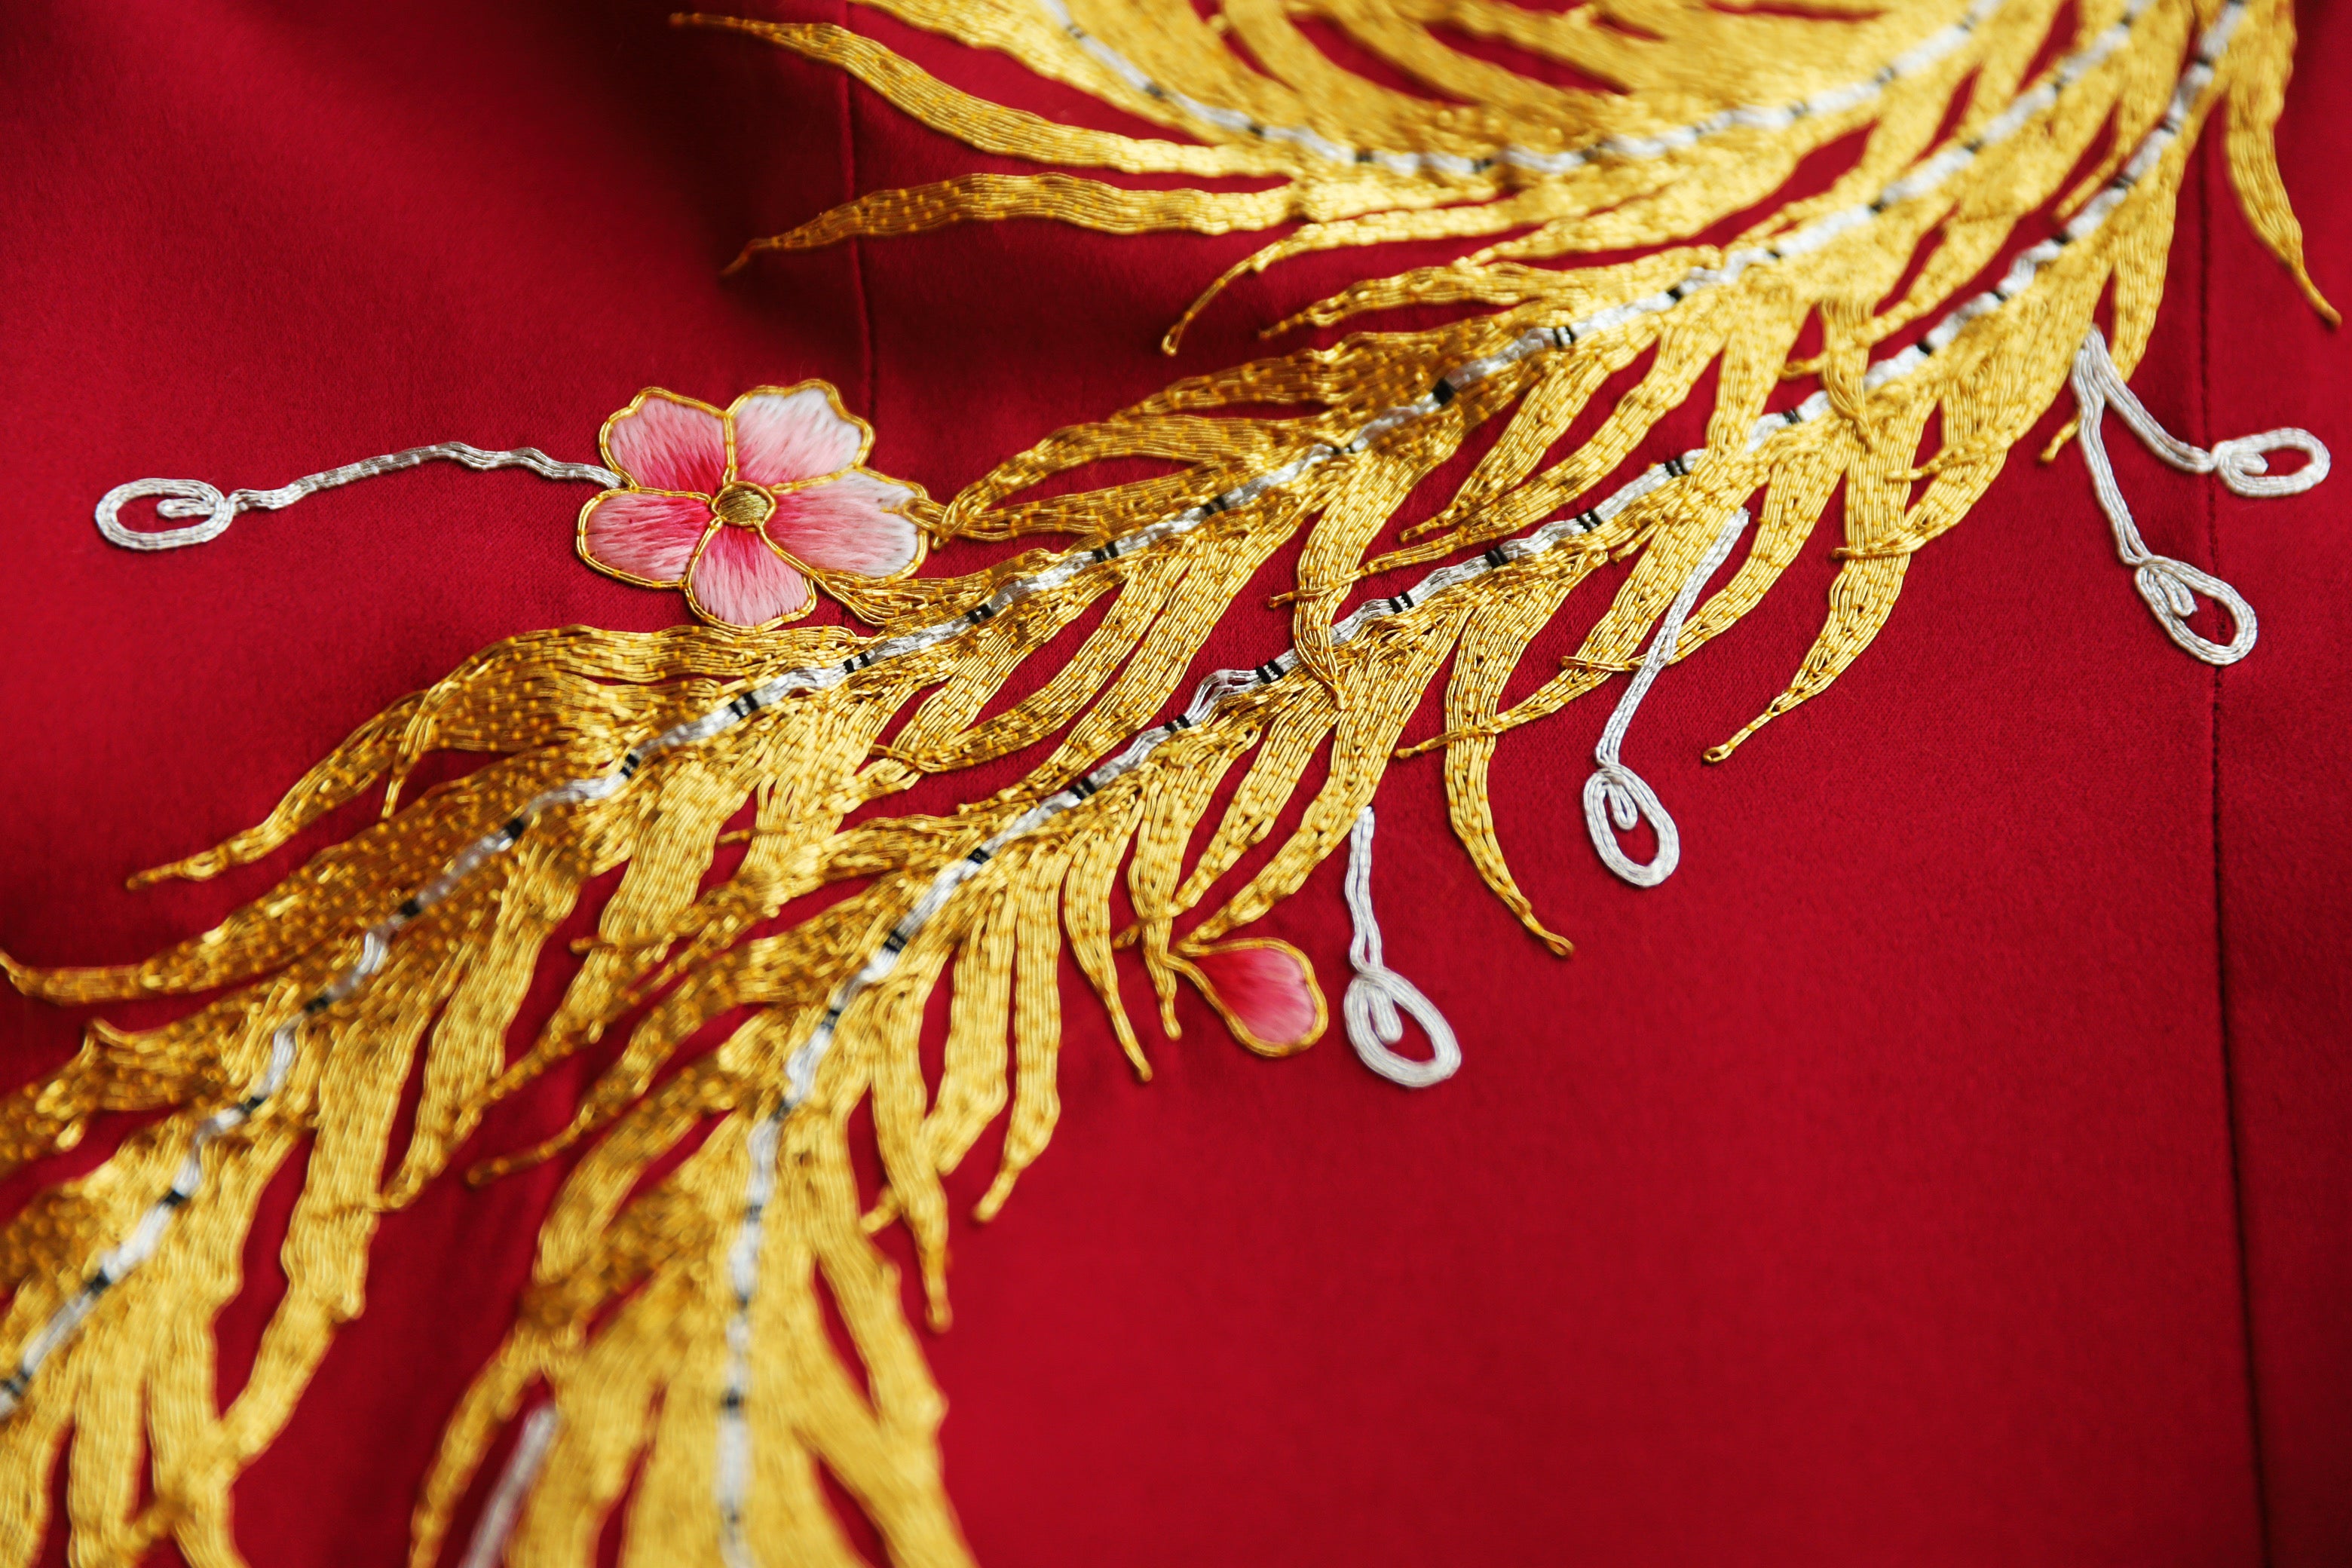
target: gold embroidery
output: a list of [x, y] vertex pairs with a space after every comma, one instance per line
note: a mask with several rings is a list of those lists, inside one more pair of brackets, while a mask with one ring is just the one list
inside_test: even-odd
[[[871, 1229], [908, 1226], [933, 1324], [946, 1324], [947, 1174], [1002, 1114], [1006, 1142], [977, 1218], [992, 1216], [1053, 1132], [1065, 939], [1139, 1074], [1148, 1058], [1118, 994], [1117, 949], [1140, 958], [1171, 1034], [1176, 988], [1343, 843], [1441, 669], [1449, 809], [1478, 872], [1538, 938], [1565, 952], [1511, 877], [1485, 795], [1498, 736], [1628, 669], [1729, 510], [1765, 491], [1748, 553], [1684, 626], [1682, 658], [1755, 605], [1843, 494], [1843, 553], [1824, 629], [1782, 694], [1716, 753], [1826, 689], [1885, 624], [1915, 553], [1965, 515], [2054, 395], [2103, 296], [2126, 372], [2148, 339], [2186, 153], [2211, 109], [2228, 104], [2228, 162], [2255, 229], [2301, 276], [2300, 240], [2270, 150], [2294, 38], [2287, 0], [2085, 0], [2061, 64], [2026, 77], [2060, 8], [2053, 0], [1929, 5], [1840, 20], [1645, 5], [1642, 36], [1484, 0], [1234, 0], [1223, 14], [1255, 68], [1180, 0], [1079, 0], [1071, 33], [1037, 0], [878, 0], [901, 20], [1018, 58], [1200, 145], [1077, 131], [962, 95], [844, 28], [712, 19], [849, 69], [910, 113], [988, 152], [1129, 172], [1279, 177], [1260, 194], [1127, 190], [1051, 173], [868, 195], [767, 245], [794, 247], [976, 217], [1041, 215], [1115, 230], [1302, 226], [1247, 261], [1409, 236], [1520, 234], [1449, 265], [1360, 282], [1298, 317], [1323, 325], [1400, 303], [1460, 303], [1479, 312], [1423, 332], [1363, 335], [1196, 378], [1007, 460], [926, 521], [935, 539], [1076, 538], [968, 576], [819, 581], [884, 631], [534, 632], [498, 645], [355, 731], [257, 826], [146, 879], [247, 864], [383, 780], [386, 815], [207, 932], [135, 966], [7, 973], [28, 994], [71, 1004], [219, 991], [183, 1021], [135, 1034], [94, 1025], [77, 1058], [0, 1110], [0, 1169], [72, 1145], [99, 1110], [162, 1112], [89, 1176], [53, 1188], [0, 1235], [12, 1300], [0, 1359], [18, 1365], [111, 1247], [165, 1200], [205, 1118], [243, 1101], [302, 1000], [352, 963], [384, 910], [541, 789], [613, 772], [637, 742], [803, 666], [845, 668], [541, 824], [410, 925], [356, 993], [301, 1021], [285, 1079], [237, 1130], [215, 1138], [149, 1261], [103, 1292], [20, 1386], [0, 1440], [0, 1565], [29, 1562], [47, 1527], [49, 1470], [70, 1426], [68, 1507], [79, 1552], [128, 1558], [167, 1532], [196, 1568], [232, 1563], [227, 1488], [273, 1436], [361, 1294], [373, 1218], [438, 1177], [488, 1109], [609, 1031], [624, 1047], [551, 1144], [483, 1165], [480, 1179], [577, 1144], [514, 1329], [455, 1415], [416, 1511], [413, 1561], [430, 1564], [496, 1435], [543, 1384], [563, 1420], [512, 1545], [517, 1563], [583, 1563], [625, 1493], [627, 1561], [719, 1561], [729, 1549], [717, 1435], [737, 1313], [751, 1348], [741, 1533], [769, 1563], [852, 1561], [815, 1471], [838, 1479], [904, 1565], [965, 1562], [933, 1443], [942, 1410]], [[1262, 563], [1302, 530], [1290, 654], [1112, 775], [1102, 763], [1166, 710], [1220, 616]], [[210, 1341], [264, 1187], [310, 1140], [284, 1255], [289, 1281], [247, 1388], [218, 1414]], [[1962, 299], [2040, 215], [2085, 213], [2154, 146], [2104, 215], [1896, 373], [1871, 369], [1872, 347]], [[538, 954], [591, 878], [622, 874], [557, 1015], [512, 1064], [503, 1044]], [[1515, 706], [1501, 700], [1533, 639], [1598, 564], [1631, 553], [1633, 571], [1573, 658]], [[1023, 782], [944, 816], [849, 816], [918, 780], [1054, 742]], [[1721, 247], [1679, 242], [1780, 188], [1801, 157], [1867, 126], [1856, 166]], [[1595, 497], [1712, 366], [1707, 442], [1602, 507]], [[1438, 516], [1376, 553], [1402, 498], [1491, 419], [1503, 430]], [[1461, 101], [1444, 105], [1360, 82], [1323, 59], [1292, 20], [1311, 16]], [[1340, 613], [1363, 578], [1417, 563], [1476, 560], [1486, 569], [1354, 626]], [[1445, 47], [1441, 26], [1559, 60], [1622, 91], [1553, 89]], [[730, 1287], [761, 1127], [780, 1142], [748, 1306]], [[1103, 616], [1043, 686], [992, 713], [1007, 677], [1104, 599]], [[1173, 459], [1176, 474], [1034, 500], [1041, 481], [1121, 456]], [[861, 1214], [846, 1126], [867, 1104], [887, 1190]], [[493, 759], [395, 810], [406, 771], [435, 749]], [[1227, 879], [1295, 801], [1317, 755], [1328, 762], [1292, 832], [1244, 883]], [[950, 1026], [936, 1087], [916, 1049], [923, 1006], [945, 984]], [[1546, 462], [1611, 377], [1647, 365], [1576, 447]], [[808, 1100], [782, 1114], [793, 1053], [832, 1028]], [[1798, 100], [1829, 109], [1680, 135], [1732, 107]], [[388, 1176], [395, 1104], [422, 1052], [417, 1129]], [[1820, 318], [1816, 397], [1783, 386], [1800, 331]], [[673, 1062], [698, 1029], [737, 1007], [749, 1018], [709, 1053]], [[1497, 543], [1564, 514], [1584, 520], [1538, 553]], [[951, 618], [953, 637], [862, 664], [892, 637]], [[838, 1015], [828, 1005], [912, 925], [893, 962]], [[715, 847], [749, 809], [741, 865], [712, 878]], [[1183, 858], [1234, 770], [1242, 776], [1189, 873]], [[1535, 265], [1574, 253], [1667, 247], [1583, 268]], [[1897, 68], [1964, 19], [1961, 40], [1916, 68]], [[925, 897], [958, 861], [974, 868], [927, 915]], [[855, 1344], [854, 1369], [825, 1327], [829, 1298]], [[2229, 21], [2206, 84], [2191, 54]], [[1089, 38], [1132, 65], [1155, 93], [1108, 68]], [[1114, 930], [1121, 862], [1133, 922]]]

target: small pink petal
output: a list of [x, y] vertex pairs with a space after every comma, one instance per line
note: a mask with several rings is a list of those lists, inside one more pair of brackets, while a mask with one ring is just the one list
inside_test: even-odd
[[1322, 1034], [1326, 1015], [1312, 968], [1304, 955], [1286, 942], [1265, 939], [1240, 942], [1196, 954], [1192, 961], [1206, 993], [1246, 1047], [1265, 1054], [1283, 1055], [1304, 1048]]
[[734, 425], [738, 479], [765, 486], [783, 485], [832, 474], [858, 461], [865, 443], [865, 431], [836, 410], [825, 387], [813, 384], [792, 391], [761, 388], [738, 398], [729, 410]]
[[609, 461], [637, 485], [647, 489], [714, 494], [726, 480], [726, 434], [723, 420], [714, 412], [656, 389], [644, 394], [635, 407], [614, 416], [604, 427], [604, 447]]
[[688, 574], [688, 590], [694, 603], [710, 619], [739, 627], [756, 627], [804, 609], [809, 602], [807, 584], [800, 573], [769, 549], [753, 530], [720, 526], [708, 542]]
[[913, 524], [903, 516], [887, 510], [912, 499], [912, 490], [862, 472], [853, 472], [825, 483], [781, 494], [766, 526], [770, 537], [795, 558], [817, 569], [884, 577], [907, 568], [916, 558], [919, 536]]
[[713, 521], [709, 505], [698, 498], [668, 496], [637, 491], [606, 491], [590, 502], [582, 521], [580, 536], [582, 551], [596, 564], [662, 586], [674, 584], [684, 575], [695, 547]]

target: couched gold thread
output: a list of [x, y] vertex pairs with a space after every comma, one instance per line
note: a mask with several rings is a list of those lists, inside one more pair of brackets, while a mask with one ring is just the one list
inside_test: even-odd
[[[1465, 390], [1370, 454], [1331, 466], [1101, 578], [1087, 577], [920, 656], [794, 700], [695, 752], [664, 759], [430, 912], [395, 947], [385, 971], [307, 1031], [283, 1093], [241, 1133], [208, 1150], [207, 1182], [151, 1263], [110, 1295], [0, 1431], [0, 1565], [31, 1559], [47, 1528], [48, 1474], [70, 1430], [68, 1510], [79, 1552], [132, 1558], [166, 1533], [197, 1568], [235, 1563], [227, 1496], [280, 1427], [338, 1326], [358, 1309], [374, 1214], [411, 1200], [498, 1100], [604, 1032], [627, 1027], [566, 1136], [581, 1149], [543, 1230], [516, 1329], [455, 1415], [420, 1502], [414, 1550], [427, 1563], [500, 1424], [542, 1386], [564, 1413], [515, 1541], [516, 1563], [584, 1563], [601, 1521], [634, 1488], [624, 1555], [631, 1562], [717, 1561], [711, 1413], [719, 1385], [722, 1263], [739, 1217], [747, 1132], [777, 1102], [784, 1064], [835, 983], [906, 913], [923, 879], [1163, 710], [1216, 622], [1265, 558], [1308, 530], [1293, 607], [1308, 674], [1233, 703], [984, 870], [845, 1018], [814, 1100], [787, 1123], [752, 1331], [757, 1347], [749, 1531], [775, 1562], [851, 1560], [817, 1476], [846, 1489], [906, 1564], [967, 1560], [939, 1475], [940, 1404], [868, 1223], [906, 1223], [942, 1323], [948, 1231], [943, 1182], [1000, 1115], [1009, 1125], [995, 1179], [980, 1205], [993, 1215], [1058, 1117], [1055, 1090], [1065, 941], [1141, 1071], [1147, 1058], [1117, 989], [1113, 888], [1125, 864], [1134, 923], [1126, 934], [1164, 1009], [1203, 945], [1249, 925], [1340, 844], [1382, 776], [1409, 714], [1449, 670], [1442, 741], [1455, 829], [1514, 912], [1557, 950], [1497, 843], [1484, 788], [1498, 733], [1566, 704], [1629, 664], [1726, 509], [1762, 490], [1755, 541], [1728, 580], [1689, 618], [1675, 652], [1686, 658], [1748, 609], [1843, 494], [1831, 617], [1794, 679], [1759, 721], [1825, 689], [1890, 614], [1911, 555], [1958, 521], [2047, 407], [2104, 297], [2117, 360], [2137, 361], [2161, 290], [2173, 204], [2188, 145], [2213, 104], [2231, 110], [2227, 160], [2256, 231], [2302, 275], [2270, 142], [2293, 43], [2282, 0], [2255, 0], [2179, 141], [2103, 228], [2052, 262], [2026, 297], [1970, 324], [1926, 367], [1873, 392], [1862, 383], [1869, 346], [1945, 307], [2034, 214], [2081, 198], [2061, 183], [2114, 124], [2113, 164], [2162, 113], [2189, 41], [2219, 8], [2164, 0], [2129, 43], [2069, 85], [2059, 108], [1932, 197], [1894, 206], [1811, 254]], [[7, 966], [22, 988], [63, 1002], [224, 990], [187, 1019], [133, 1034], [96, 1026], [69, 1064], [0, 1109], [0, 1168], [71, 1146], [94, 1114], [121, 1109], [166, 1112], [90, 1174], [47, 1194], [0, 1234], [12, 1297], [0, 1347], [20, 1344], [89, 1258], [161, 1194], [202, 1114], [235, 1095], [304, 988], [348, 963], [353, 933], [512, 803], [772, 674], [849, 653], [845, 633], [568, 630], [491, 647], [426, 692], [388, 709], [303, 779], [257, 828], [150, 876], [205, 876], [250, 861], [383, 780], [388, 814], [212, 931], [143, 963], [98, 971]], [[1439, 375], [1529, 326], [1580, 318], [1876, 190], [1930, 147], [1954, 92], [1963, 140], [2015, 92], [2055, 7], [2009, 5], [1951, 68], [1836, 124], [1873, 127], [1862, 169], [1810, 203], [1790, 204], [1723, 250], [1559, 270], [1530, 264], [1593, 247], [1658, 246], [1751, 200], [1834, 126], [1748, 138], [1739, 160], [1701, 149], [1559, 180], [1568, 205], [1454, 267], [1371, 279], [1301, 318], [1324, 325], [1396, 303], [1457, 302], [1490, 314], [1194, 377], [1113, 418], [1049, 438], [969, 488], [926, 524], [933, 538], [1070, 534], [1113, 539], [1423, 394]], [[1698, 7], [1670, 19], [1673, 48], [1478, 0], [1407, 1], [1318, 13], [1432, 78], [1492, 94], [1486, 119], [1465, 130], [1392, 94], [1338, 90], [1273, 6], [1235, 9], [1234, 29], [1276, 79], [1312, 77], [1312, 94], [1254, 79], [1171, 6], [1085, 13], [1203, 100], [1444, 150], [1651, 131], [1776, 85], [1814, 90], [1901, 47], [1890, 30]], [[1581, 502], [1716, 373], [1706, 458], [1687, 480], [1629, 508], [1580, 547], [1499, 571], [1344, 646], [1330, 635], [1347, 595], [1370, 571], [1474, 550]], [[852, 34], [799, 33], [776, 41], [837, 60], [929, 121], [976, 142], [1030, 137], [1040, 155], [1156, 160], [1173, 173], [1272, 169], [1266, 148], [1128, 144], [936, 93]], [[305, 1163], [285, 1247], [289, 1288], [251, 1383], [225, 1413], [214, 1396], [211, 1322], [240, 1288], [240, 1260], [264, 1184], [290, 1159]], [[1158, 225], [1256, 218], [1235, 204], [1069, 196], [1039, 181], [1002, 188], [993, 205], [878, 193], [801, 236], [895, 232], [947, 213]], [[1444, 179], [1332, 181], [1265, 206], [1339, 225], [1313, 243], [1408, 232], [1376, 216], [1480, 230]], [[624, 869], [558, 1014], [512, 1064], [504, 1042], [537, 956], [593, 876]], [[1624, 94], [1524, 93], [1432, 53], [1439, 20], [1566, 58], [1629, 89]], [[1011, 1], [888, 6], [976, 47], [1026, 49], [1053, 75], [1101, 89], [1066, 38]], [[1510, 709], [1500, 698], [1531, 642], [1604, 556], [1637, 552], [1611, 607], [1557, 675]], [[946, 817], [900, 816], [845, 825], [919, 773], [1055, 745], [1024, 783]], [[1401, 499], [1475, 428], [1501, 417], [1505, 434], [1418, 541], [1371, 555]], [[1022, 569], [1012, 563], [968, 578], [908, 578], [842, 597], [894, 627], [973, 605]], [[1826, 350], [1806, 372], [1836, 411], [1751, 450], [1813, 315]], [[1008, 674], [1106, 594], [1109, 613], [1040, 692], [987, 709]], [[1028, 501], [1041, 479], [1122, 455], [1175, 458], [1171, 478]], [[390, 811], [398, 779], [434, 749], [489, 752], [496, 760]], [[887, 1190], [871, 1205], [850, 1176], [848, 1116], [870, 1106]], [[1653, 355], [1599, 431], [1544, 466], [1610, 374]], [[945, 1068], [929, 1082], [915, 1050], [924, 1000], [951, 994]], [[709, 880], [714, 846], [746, 803], [754, 808], [741, 865]], [[751, 1010], [715, 1052], [675, 1063], [691, 1037], [730, 1007]], [[421, 1058], [423, 1098], [396, 1165], [393, 1110]], [[643, 1173], [707, 1121], [713, 1133], [668, 1176], [638, 1193]], [[795, 900], [832, 885], [861, 889], [820, 913], [770, 931]], [[1300, 804], [1302, 816], [1245, 884], [1225, 879]], [[848, 1326], [865, 1388], [835, 1348], [823, 1302]], [[1888, 310], [1875, 310], [1933, 238], [1941, 247]], [[1198, 858], [1216, 784], [1243, 770]], [[1219, 411], [1275, 403], [1303, 410], [1282, 421]], [[2082, 6], [2086, 38], [2121, 5]], [[1922, 460], [1923, 429], [1940, 416], [1941, 447]]]

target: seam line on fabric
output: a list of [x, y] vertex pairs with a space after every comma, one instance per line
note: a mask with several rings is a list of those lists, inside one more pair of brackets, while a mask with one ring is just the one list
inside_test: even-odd
[[[2223, 669], [2212, 668], [2210, 710], [2210, 786], [2218, 1049], [2221, 1072], [2243, 1356], [2250, 1454], [2260, 1562], [2271, 1568], [2273, 1554], [2248, 1231], [2242, 1130], [2231, 1028], [2227, 936], [2221, 752]], [[2210, 348], [2212, 305], [2213, 160], [2209, 152], [2199, 160], [2200, 255], [2198, 351], [2201, 433], [2210, 443], [2213, 423]], [[2215, 574], [2221, 573], [2218, 504], [2212, 486], [2201, 487], [2210, 563]]]
[[[866, 384], [864, 416], [869, 423], [878, 425], [878, 369], [870, 293], [864, 261], [864, 241], [854, 236], [847, 242], [854, 296], [856, 301]], [[844, 203], [856, 201], [858, 195], [856, 141], [857, 107], [851, 79], [843, 74], [838, 82], [842, 131], [842, 163], [845, 184]], [[843, 0], [840, 25], [846, 30], [851, 23], [849, 0]]]

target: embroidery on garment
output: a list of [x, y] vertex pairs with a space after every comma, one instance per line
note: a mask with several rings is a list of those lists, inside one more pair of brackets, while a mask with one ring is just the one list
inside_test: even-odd
[[716, 626], [762, 631], [804, 616], [815, 605], [810, 586], [839, 574], [883, 583], [912, 574], [924, 557], [924, 535], [903, 513], [920, 490], [874, 473], [863, 465], [874, 439], [871, 428], [842, 409], [835, 389], [819, 380], [787, 388], [761, 387], [740, 395], [724, 410], [661, 389], [649, 387], [605, 423], [598, 442], [605, 465], [628, 482], [589, 500], [579, 515], [577, 549], [588, 564], [622, 581], [656, 588], [682, 587], [694, 614]]
[[[1194, 378], [1010, 458], [941, 507], [863, 468], [867, 435], [818, 384], [753, 390], [725, 410], [651, 390], [606, 425], [601, 468], [446, 444], [256, 492], [151, 479], [109, 495], [100, 526], [140, 494], [194, 531], [430, 455], [601, 486], [579, 517], [580, 553], [614, 576], [682, 590], [706, 624], [645, 637], [572, 627], [510, 637], [362, 726], [250, 831], [146, 877], [213, 877], [382, 786], [383, 816], [210, 931], [133, 966], [6, 971], [26, 994], [70, 1004], [205, 994], [186, 1018], [137, 1033], [95, 1024], [77, 1058], [0, 1108], [0, 1167], [71, 1146], [100, 1110], [153, 1113], [103, 1164], [44, 1194], [0, 1238], [16, 1289], [0, 1335], [0, 1568], [38, 1552], [58, 1451], [111, 1503], [74, 1518], [77, 1550], [131, 1558], [168, 1534], [199, 1568], [227, 1562], [229, 1485], [276, 1433], [361, 1297], [375, 1216], [443, 1179], [488, 1110], [608, 1034], [621, 1046], [558, 1138], [475, 1164], [474, 1178], [570, 1157], [514, 1326], [451, 1418], [415, 1514], [412, 1562], [435, 1563], [500, 1434], [522, 1428], [466, 1561], [580, 1562], [616, 1509], [629, 1564], [838, 1562], [848, 1552], [823, 1481], [835, 1479], [904, 1566], [966, 1563], [934, 1440], [943, 1407], [873, 1231], [908, 1227], [932, 1327], [947, 1327], [948, 1173], [1001, 1116], [1003, 1150], [975, 1219], [994, 1215], [1053, 1135], [1066, 949], [1141, 1077], [1150, 1060], [1120, 994], [1121, 963], [1140, 967], [1171, 1038], [1181, 984], [1197, 987], [1245, 1046], [1283, 1055], [1323, 1033], [1329, 1010], [1303, 953], [1248, 930], [1347, 844], [1359, 940], [1343, 1016], [1363, 1059], [1397, 1084], [1436, 1083], [1461, 1059], [1448, 1030], [1425, 1065], [1390, 1050], [1419, 993], [1388, 966], [1370, 910], [1370, 803], [1391, 762], [1442, 750], [1451, 821], [1479, 874], [1538, 940], [1566, 953], [1509, 871], [1485, 789], [1500, 737], [1627, 675], [1585, 795], [1594, 845], [1664, 806], [1620, 754], [1640, 694], [1758, 605], [1841, 495], [1844, 529], [1824, 627], [1783, 690], [1714, 760], [1832, 685], [1890, 616], [1913, 556], [1967, 515], [2072, 375], [2105, 302], [2111, 327], [2080, 395], [2111, 401], [2152, 331], [2186, 155], [2216, 107], [2248, 219], [2300, 279], [2301, 242], [2271, 151], [2294, 36], [2285, 0], [2107, 0], [2060, 38], [2058, 0], [1954, 0], [1835, 21], [1703, 5], [1643, 7], [1641, 34], [1482, 0], [1389, 0], [1317, 15], [1457, 103], [1442, 106], [1355, 78], [1315, 51], [1281, 7], [1234, 4], [1224, 16], [1247, 59], [1191, 10], [1093, 0], [871, 0], [900, 21], [1018, 58], [1184, 142], [1069, 128], [961, 93], [846, 27], [701, 17], [845, 68], [906, 112], [981, 150], [1076, 168], [1278, 182], [1265, 191], [1129, 190], [1055, 171], [867, 194], [745, 254], [1020, 216], [1126, 232], [1295, 227], [1213, 285], [1317, 248], [1511, 234], [1446, 266], [1365, 278], [1276, 331], [1409, 304], [1463, 308], [1443, 326], [1349, 338]], [[264, 1353], [226, 1412], [210, 1395], [211, 1335], [265, 1187], [292, 1160], [305, 1166]], [[1265, 561], [1300, 541], [1288, 647], [1186, 683], [1209, 635]], [[542, 950], [594, 876], [622, 873], [556, 1015], [511, 1063], [503, 1042]], [[1632, 568], [1576, 654], [1520, 701], [1502, 700], [1535, 638], [1604, 562]], [[1036, 749], [1022, 781], [942, 816], [869, 810], [920, 779]], [[1827, 192], [1780, 205], [1722, 247], [1684, 241], [1778, 193], [1802, 157], [1861, 131], [1864, 151]], [[1622, 87], [1554, 89], [1443, 44], [1439, 19]], [[1412, 489], [1491, 421], [1501, 433], [1434, 518], [1388, 536]], [[1716, 387], [1704, 445], [1661, 458], [1634, 455], [1710, 368]], [[1046, 546], [959, 577], [918, 574], [928, 544], [1017, 538]], [[1038, 498], [1055, 478], [1124, 456], [1174, 461], [1173, 474]], [[405, 773], [442, 748], [488, 755], [479, 769], [402, 804]], [[1076, 649], [1015, 701], [991, 707], [1013, 672], [1097, 610]], [[887, 1186], [861, 1208], [849, 1125], [864, 1109]], [[950, 1024], [936, 1076], [917, 1049], [920, 1018], [943, 990]], [[822, 590], [879, 629], [796, 626]], [[384, 1175], [401, 1092], [422, 1058], [413, 1134]], [[1443, 731], [1409, 741], [1403, 726], [1444, 671]], [[1562, 438], [1622, 373], [1633, 383], [1580, 443]], [[2176, 574], [2143, 591], [2162, 617], [2200, 582]], [[715, 1049], [677, 1060], [706, 1023], [743, 1013]], [[1295, 806], [1297, 822], [1245, 878], [1238, 868]], [[1673, 869], [1616, 853], [1636, 883]]]

